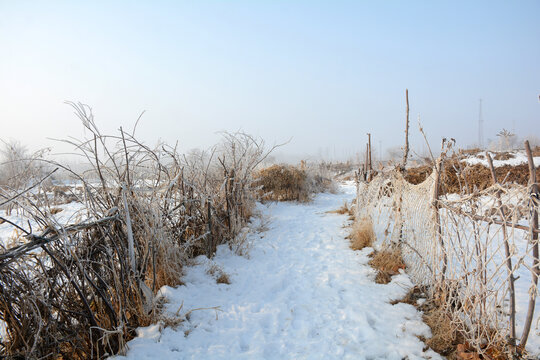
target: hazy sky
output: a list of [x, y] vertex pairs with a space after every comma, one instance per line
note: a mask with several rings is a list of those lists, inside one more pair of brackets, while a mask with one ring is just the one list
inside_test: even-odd
[[64, 100], [80, 101], [93, 107], [98, 125], [106, 132], [113, 132], [121, 126], [131, 128], [141, 111], [147, 110], [138, 128], [139, 136], [151, 145], [159, 138], [171, 142], [179, 141], [183, 148], [206, 147], [216, 142], [220, 130], [241, 130], [265, 138], [268, 144], [294, 138], [284, 150], [296, 154], [352, 154], [365, 148], [366, 132], [371, 132], [376, 148], [381, 140], [384, 148], [402, 144], [405, 112], [404, 88], [409, 88], [413, 142], [421, 150], [417, 121], [418, 115], [436, 148], [441, 136], [454, 137], [463, 146], [476, 142], [478, 137], [478, 101], [483, 98], [484, 138], [493, 138], [501, 128], [514, 129], [519, 136], [531, 133], [540, 137], [540, 1], [145, 1], [0, 1], [0, 139], [17, 138], [32, 148], [51, 145], [47, 138], [82, 137], [82, 127]]

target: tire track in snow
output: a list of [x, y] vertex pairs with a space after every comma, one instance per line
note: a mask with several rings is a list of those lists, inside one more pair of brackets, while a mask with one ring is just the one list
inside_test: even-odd
[[[424, 345], [416, 335], [429, 336], [429, 328], [421, 321], [421, 315], [413, 306], [401, 303], [391, 306], [390, 301], [403, 297], [412, 285], [406, 274], [396, 275], [389, 285], [374, 284], [375, 271], [367, 264], [370, 250], [352, 251], [348, 245], [345, 215], [327, 213], [354, 198], [354, 186], [349, 184], [342, 187], [343, 192], [338, 194], [319, 194], [311, 204], [275, 203], [259, 208], [273, 219], [266, 233], [249, 235], [253, 245], [248, 257], [234, 255], [226, 246], [221, 246], [212, 261], [203, 256], [196, 259], [197, 265], [186, 270], [184, 285], [177, 288], [163, 287], [162, 292], [170, 300], [165, 309], [174, 314], [183, 303], [181, 314], [197, 308], [220, 307], [220, 311], [210, 310], [195, 310], [177, 329], [167, 328], [160, 331], [158, 324], [139, 330], [139, 336], [130, 342], [126, 359], [400, 359], [441, 358], [431, 350], [423, 351]], [[215, 263], [230, 275], [231, 285], [217, 283], [207, 270]]]

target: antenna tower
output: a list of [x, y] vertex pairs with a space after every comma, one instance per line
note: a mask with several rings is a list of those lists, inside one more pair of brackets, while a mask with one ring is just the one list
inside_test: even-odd
[[482, 99], [479, 99], [479, 109], [478, 128], [478, 144], [481, 149], [483, 149], [484, 138], [483, 135], [483, 121], [484, 123], [482, 112]]

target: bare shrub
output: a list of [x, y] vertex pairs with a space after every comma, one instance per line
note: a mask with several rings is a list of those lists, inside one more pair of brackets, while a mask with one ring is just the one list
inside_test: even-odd
[[162, 285], [176, 285], [181, 282], [182, 268], [189, 258], [202, 254], [212, 257], [218, 244], [231, 242], [242, 230], [252, 212], [255, 197], [252, 176], [254, 169], [268, 154], [262, 141], [243, 133], [224, 133], [222, 143], [207, 152], [195, 152], [182, 156], [174, 148], [164, 144], [151, 148], [138, 141], [135, 136], [120, 129], [119, 134], [107, 135], [100, 133], [89, 107], [81, 104], [71, 104], [90, 136], [87, 140], [68, 140], [91, 165], [89, 170], [78, 173], [61, 164], [41, 159], [35, 160], [61, 168], [70, 173], [82, 187], [80, 199], [85, 205], [84, 220], [74, 224], [58, 224], [44, 208], [49, 208], [47, 195], [37, 197], [30, 191], [24, 191], [16, 197], [2, 189], [1, 193], [8, 203], [16, 201], [35, 225], [26, 228], [12, 223], [21, 234], [21, 244], [8, 249], [0, 248], [0, 320], [6, 323], [7, 335], [0, 349], [0, 354], [11, 357], [40, 358], [56, 353], [59, 357], [80, 359], [101, 358], [123, 351], [126, 341], [133, 337], [137, 327], [145, 326], [158, 319], [159, 305], [154, 296]]
[[369, 218], [362, 218], [355, 222], [352, 227], [350, 236], [351, 248], [354, 250], [362, 250], [363, 248], [372, 246], [375, 240], [375, 233], [374, 233], [372, 220]]
[[278, 201], [309, 201], [309, 194], [306, 182], [307, 176], [305, 171], [296, 167], [284, 165], [273, 165], [269, 167], [258, 171], [255, 177], [257, 183], [260, 187], [260, 197], [263, 200]]
[[16, 198], [11, 201], [6, 201], [14, 197], [18, 192], [44, 176], [46, 172], [50, 170], [46, 163], [41, 161], [48, 151], [47, 149], [39, 150], [31, 154], [24, 145], [17, 141], [12, 140], [8, 142], [2, 140], [2, 146], [0, 149], [0, 204], [0, 208], [6, 210], [7, 215], [11, 215], [12, 209], [19, 209], [21, 206]]
[[313, 194], [330, 191], [335, 193], [336, 187], [327, 164], [309, 164], [305, 161], [301, 161], [300, 166], [282, 165], [275, 165], [259, 170], [255, 175], [256, 183], [259, 187], [258, 197], [264, 201], [296, 201], [305, 202], [310, 201]]

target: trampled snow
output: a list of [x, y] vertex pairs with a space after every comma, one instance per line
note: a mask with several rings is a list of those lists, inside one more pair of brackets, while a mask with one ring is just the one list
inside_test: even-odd
[[[355, 187], [349, 183], [340, 194], [321, 194], [310, 204], [278, 203], [258, 206], [264, 217], [270, 217], [269, 229], [261, 233], [253, 232], [248, 236], [252, 246], [248, 256], [238, 256], [226, 246], [220, 246], [212, 261], [203, 256], [195, 258], [195, 265], [187, 268], [183, 280], [185, 284], [176, 288], [164, 287], [160, 291], [168, 300], [164, 310], [171, 316], [177, 314], [185, 320], [175, 328], [156, 325], [139, 329], [137, 337], [128, 343], [127, 357], [119, 356], [114, 359], [393, 359], [441, 358], [431, 350], [424, 351], [425, 345], [416, 336], [430, 337], [430, 329], [422, 322], [421, 315], [413, 306], [404, 303], [390, 304], [394, 300], [402, 298], [413, 285], [406, 274], [395, 275], [389, 285], [374, 284], [375, 272], [368, 264], [370, 249], [355, 252], [350, 249], [346, 238], [347, 216], [327, 212], [338, 208], [346, 201], [351, 201], [355, 195]], [[216, 268], [229, 275], [231, 284], [216, 284]]]

